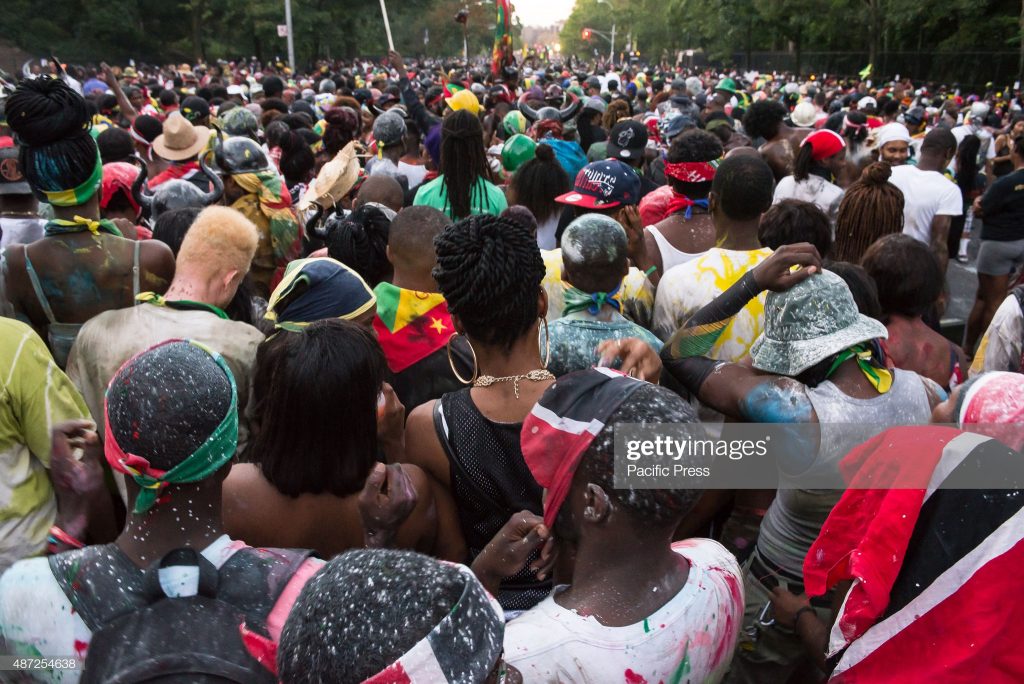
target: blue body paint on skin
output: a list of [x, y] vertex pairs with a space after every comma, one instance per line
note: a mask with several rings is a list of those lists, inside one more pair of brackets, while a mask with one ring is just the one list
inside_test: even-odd
[[783, 387], [772, 381], [767, 381], [754, 387], [741, 401], [739, 407], [744, 418], [750, 422], [773, 423], [803, 423], [810, 422], [812, 417], [812, 406], [803, 387]]

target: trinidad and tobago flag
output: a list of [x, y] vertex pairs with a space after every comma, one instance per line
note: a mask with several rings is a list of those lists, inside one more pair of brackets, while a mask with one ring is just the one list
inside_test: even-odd
[[377, 313], [373, 323], [389, 366], [393, 373], [398, 373], [444, 347], [455, 330], [443, 295], [436, 293], [426, 293], [397, 287], [383, 281], [374, 290], [377, 300]]
[[[840, 466], [853, 487], [886, 481], [888, 488], [848, 489], [832, 511], [803, 563], [807, 594], [816, 597], [843, 580], [853, 580], [831, 632], [828, 655], [839, 659], [830, 681], [845, 684], [915, 682], [1024, 682], [1024, 621], [1024, 480], [1021, 454], [990, 437], [938, 425], [892, 428], [851, 451]], [[1005, 489], [968, 489], [981, 472], [1000, 473]]]

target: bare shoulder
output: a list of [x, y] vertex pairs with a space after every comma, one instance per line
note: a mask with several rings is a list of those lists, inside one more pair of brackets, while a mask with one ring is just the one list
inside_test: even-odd
[[442, 484], [449, 486], [450, 482], [448, 459], [435, 428], [433, 416], [436, 400], [421, 404], [411, 412], [406, 422], [405, 439], [406, 449], [401, 462], [417, 466]]

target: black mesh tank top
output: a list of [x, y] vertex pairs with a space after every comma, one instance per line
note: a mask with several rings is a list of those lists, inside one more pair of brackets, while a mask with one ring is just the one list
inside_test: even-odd
[[[448, 455], [453, 496], [471, 559], [476, 557], [514, 513], [525, 509], [542, 516], [542, 488], [537, 484], [524, 461], [520, 446], [521, 423], [499, 423], [491, 421], [482, 415], [470, 397], [470, 387], [443, 395], [435, 405], [434, 418], [438, 436]], [[540, 582], [533, 571], [525, 569], [502, 583], [497, 599], [505, 611], [522, 611], [533, 607], [551, 592], [551, 580]], [[527, 566], [536, 559], [533, 555]]]

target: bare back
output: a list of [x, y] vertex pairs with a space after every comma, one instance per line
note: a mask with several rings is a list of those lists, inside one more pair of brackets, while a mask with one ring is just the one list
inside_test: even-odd
[[[83, 323], [103, 311], [131, 306], [133, 302], [135, 241], [111, 235], [83, 232], [43, 238], [27, 247], [15, 246], [7, 249], [8, 274], [7, 278], [8, 292], [16, 311], [24, 316], [45, 339], [49, 323], [46, 313], [32, 285], [25, 259], [26, 254], [56, 321], [63, 323]], [[145, 241], [139, 247], [139, 287], [141, 291], [151, 290], [162, 293], [168, 287], [174, 271], [173, 253], [161, 242]]]

